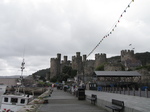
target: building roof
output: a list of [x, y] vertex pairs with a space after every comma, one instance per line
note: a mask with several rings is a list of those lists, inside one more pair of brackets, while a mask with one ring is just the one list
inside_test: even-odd
[[94, 76], [99, 77], [134, 77], [141, 76], [141, 74], [136, 71], [95, 71], [94, 74]]

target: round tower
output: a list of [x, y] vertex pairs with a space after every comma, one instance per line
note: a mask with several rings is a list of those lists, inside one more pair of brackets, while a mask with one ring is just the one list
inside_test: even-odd
[[80, 52], [76, 52], [76, 57], [80, 57]]
[[105, 63], [106, 61], [106, 54], [104, 53], [105, 54], [100, 53], [102, 54], [95, 54], [95, 68], [96, 68], [101, 65]]
[[135, 58], [134, 55], [134, 50], [122, 50], [121, 53], [121, 61], [124, 61], [128, 59], [132, 59], [131, 60]]
[[64, 63], [68, 62], [67, 61], [67, 58], [69, 57], [65, 56], [64, 57]]
[[87, 57], [86, 55], [83, 55], [83, 62], [85, 62]]
[[51, 72], [50, 76], [51, 78], [55, 76], [60, 74], [61, 65], [60, 62], [61, 58], [61, 54], [57, 54], [57, 58], [51, 58], [50, 62], [51, 60], [50, 65], [51, 63], [50, 67], [51, 65], [50, 74]]
[[57, 58], [60, 62], [61, 60], [61, 54], [59, 52], [57, 55]]

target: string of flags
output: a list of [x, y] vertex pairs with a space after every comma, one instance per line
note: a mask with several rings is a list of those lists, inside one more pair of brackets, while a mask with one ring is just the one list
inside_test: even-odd
[[124, 10], [119, 17], [119, 18], [113, 26], [111, 30], [110, 29], [108, 33], [105, 33], [107, 34], [103, 36], [103, 37], [99, 42], [92, 50], [87, 56], [87, 57], [91, 55], [95, 50], [102, 42], [105, 38], [109, 37], [115, 30], [116, 29], [118, 24], [119, 24], [122, 17], [123, 17], [124, 13], [126, 13], [127, 9], [130, 8], [131, 3], [135, 1], [133, 0], [127, 5], [127, 6]]

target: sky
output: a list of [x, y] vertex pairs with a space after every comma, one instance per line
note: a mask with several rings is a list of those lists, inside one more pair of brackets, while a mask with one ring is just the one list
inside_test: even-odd
[[[25, 66], [24, 75], [30, 75], [38, 70], [45, 69], [50, 67], [50, 58], [57, 58], [57, 53], [61, 53], [61, 54], [63, 60], [63, 56], [68, 56], [68, 60], [72, 60], [72, 56], [76, 55], [76, 52], [80, 52], [82, 56], [84, 54], [88, 55], [88, 59], [94, 59], [96, 53], [105, 53], [109, 57], [115, 56], [119, 56], [121, 50], [129, 49], [130, 50], [134, 49], [134, 53], [149, 52], [150, 50], [150, 40], [149, 36], [150, 30], [150, 13], [149, 9], [150, 5], [150, 0], [134, 0], [134, 2], [131, 0], [0, 0], [0, 76], [20, 75], [21, 73], [20, 68], [23, 57], [25, 60]], [[105, 38], [103, 37], [111, 31], [117, 23], [117, 25], [111, 35]], [[89, 54], [95, 47], [100, 41], [100, 43], [93, 52], [89, 55]], [[130, 7], [126, 8], [130, 2]], [[119, 19], [122, 13], [124, 15]]]

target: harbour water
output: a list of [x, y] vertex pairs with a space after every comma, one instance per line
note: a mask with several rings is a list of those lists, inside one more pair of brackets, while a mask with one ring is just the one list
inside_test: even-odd
[[1, 107], [1, 96], [5, 93], [6, 89], [7, 86], [5, 85], [0, 85], [0, 109]]
[[0, 111], [1, 109], [1, 95], [3, 95], [3, 93], [4, 92], [0, 91]]

